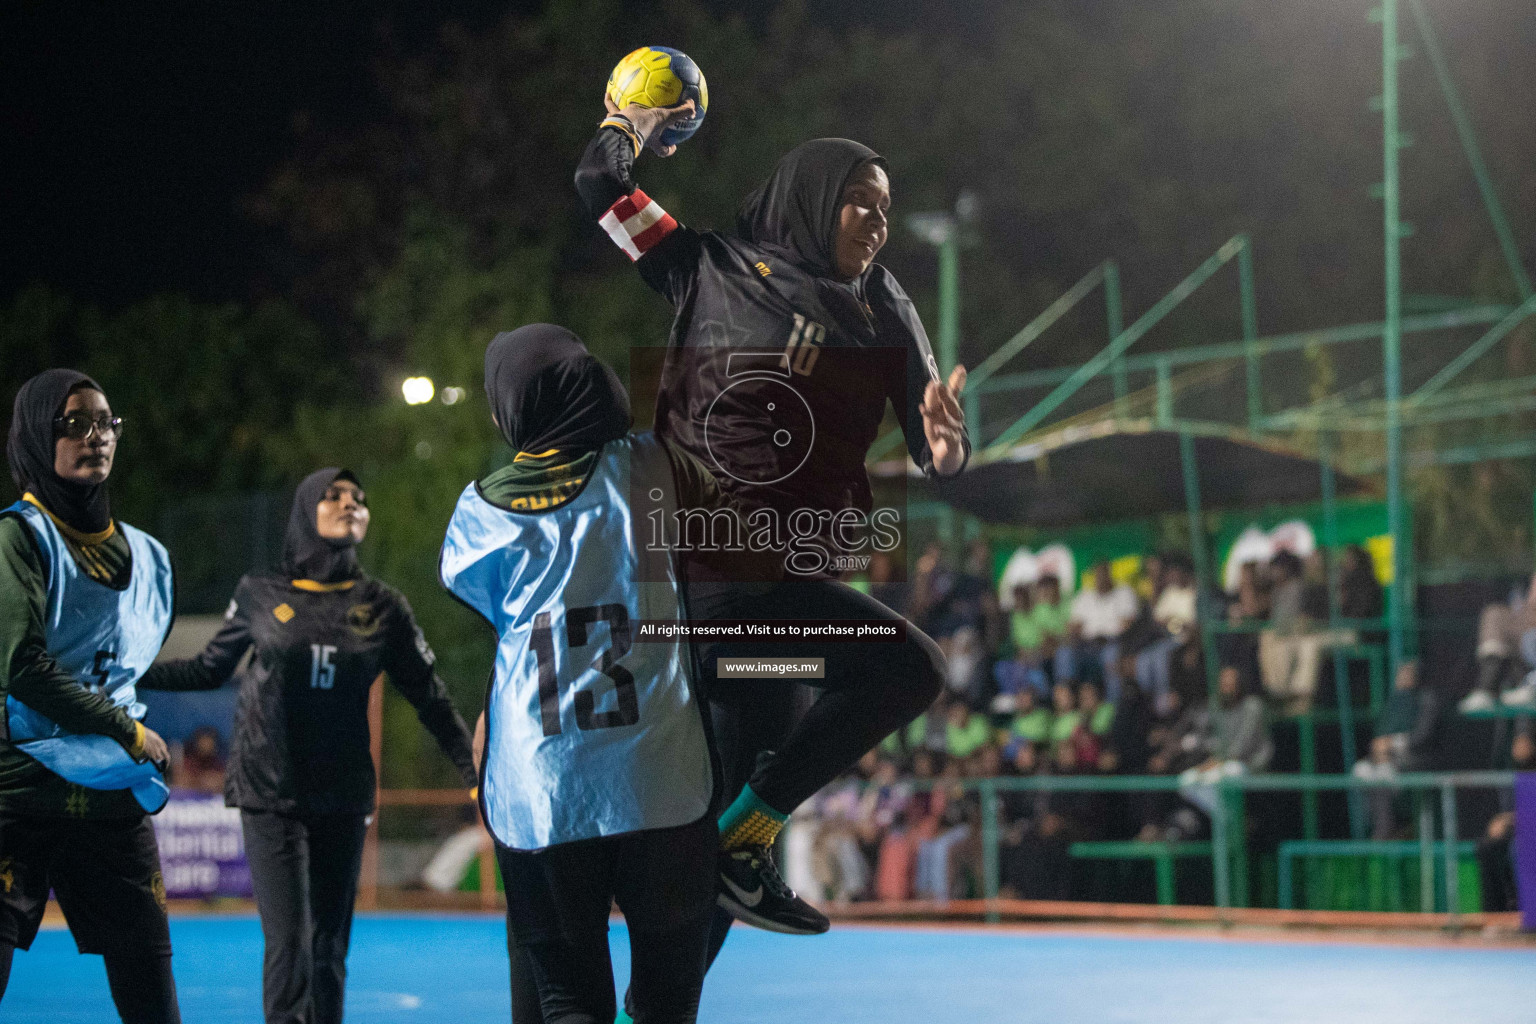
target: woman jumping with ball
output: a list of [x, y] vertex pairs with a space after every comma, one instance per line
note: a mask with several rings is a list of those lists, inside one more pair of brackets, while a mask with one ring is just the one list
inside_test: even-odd
[[[744, 507], [779, 523], [820, 522], [819, 543], [834, 553], [848, 540], [837, 523], [867, 524], [873, 501], [863, 462], [890, 401], [914, 461], [931, 478], [961, 473], [970, 453], [958, 397], [966, 376], [960, 367], [943, 383], [914, 305], [891, 274], [873, 260], [887, 239], [890, 184], [884, 160], [864, 145], [844, 139], [816, 139], [792, 149], [741, 206], [735, 234], [684, 227], [634, 184], [632, 168], [643, 149], [668, 157], [677, 147], [661, 142], [664, 129], [694, 114], [693, 101], [672, 108], [616, 107], [610, 98], [607, 112], [574, 177], [587, 211], [635, 263], [643, 279], [677, 309], [656, 403], [655, 430], [712, 469], [721, 488]], [[935, 643], [892, 610], [836, 580], [828, 566], [813, 558], [786, 566], [793, 579], [758, 583], [727, 579], [693, 580], [689, 600], [693, 619], [881, 620], [905, 626], [900, 643], [708, 644], [701, 651], [730, 804], [720, 813], [719, 913], [713, 951], [717, 952], [732, 918], [792, 935], [825, 932], [828, 919], [787, 888], [772, 863], [769, 848], [790, 812], [888, 735], [924, 711], [939, 693], [944, 661]], [[794, 716], [794, 686], [768, 679], [718, 679], [717, 658], [811, 655], [824, 658], [824, 678], [805, 681], [821, 691], [804, 715]]]

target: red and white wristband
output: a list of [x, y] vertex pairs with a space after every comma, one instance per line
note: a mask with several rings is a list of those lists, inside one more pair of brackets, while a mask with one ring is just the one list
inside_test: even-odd
[[616, 201], [599, 220], [599, 224], [632, 261], [636, 261], [679, 227], [677, 221], [639, 188], [632, 193]]

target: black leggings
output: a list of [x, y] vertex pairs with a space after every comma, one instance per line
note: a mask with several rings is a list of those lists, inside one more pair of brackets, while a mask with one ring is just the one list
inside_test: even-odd
[[[769, 805], [787, 814], [858, 761], [861, 756], [931, 707], [943, 687], [944, 657], [933, 640], [908, 622], [903, 643], [708, 644], [699, 652], [710, 695], [714, 738], [723, 768], [722, 800], [728, 805], [747, 783]], [[699, 585], [690, 590], [690, 617], [699, 618], [905, 621], [882, 603], [838, 581], [792, 581], [769, 587]], [[763, 679], [726, 681], [716, 679], [715, 658], [726, 657], [824, 657], [825, 679], [799, 681], [803, 686]], [[712, 964], [726, 940], [734, 918], [718, 907], [712, 921], [708, 961]]]
[[[722, 770], [721, 798], [727, 806], [747, 783], [769, 805], [787, 814], [858, 761], [860, 757], [929, 708], [942, 690], [945, 659], [933, 640], [877, 600], [834, 580], [793, 581], [772, 585], [696, 583], [688, 591], [690, 619], [874, 620], [906, 623], [903, 642], [730, 643], [702, 645], [699, 653]], [[715, 660], [724, 657], [824, 657], [825, 678], [792, 683], [763, 679], [718, 680]], [[717, 907], [711, 924], [708, 961], [711, 965], [724, 943], [734, 919]], [[632, 994], [626, 997], [626, 1007], [633, 1007]]]
[[267, 1024], [338, 1024], [342, 1020], [348, 948], [367, 818], [356, 814], [297, 816], [241, 809], [241, 820], [264, 939], [263, 978], [263, 1007]]
[[[693, 1024], [704, 978], [715, 889], [716, 826], [711, 818], [690, 825], [560, 845], [538, 852], [517, 852], [498, 846], [497, 853], [505, 884], [515, 1024], [539, 1020], [531, 1011], [537, 1006], [544, 1024], [611, 1024], [616, 1014], [613, 976], [607, 936], [610, 908], [617, 901], [629, 930], [632, 965], [629, 1004], [636, 1024]], [[539, 993], [536, 1005], [529, 1001], [530, 983]]]
[[[723, 799], [727, 805], [747, 782], [764, 802], [787, 814], [857, 762], [864, 754], [931, 707], [943, 687], [944, 656], [930, 638], [879, 601], [835, 580], [795, 580], [774, 585], [696, 584], [689, 589], [689, 614], [692, 619], [793, 619], [831, 622], [861, 620], [903, 624], [906, 638], [899, 642], [722, 643], [702, 645], [699, 655], [723, 768]], [[825, 678], [790, 682], [767, 679], [717, 679], [716, 660], [721, 657], [823, 658]], [[820, 692], [804, 713], [797, 713], [797, 695], [804, 692], [801, 683]]]
[[[123, 1024], [180, 1024], [181, 1018], [171, 967], [170, 952], [130, 950], [117, 950], [103, 955], [111, 995]], [[0, 1001], [4, 997], [10, 977], [15, 947], [7, 943], [0, 943]]]

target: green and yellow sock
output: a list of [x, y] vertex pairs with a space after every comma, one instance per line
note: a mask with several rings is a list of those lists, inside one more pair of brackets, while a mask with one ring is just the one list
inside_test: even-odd
[[722, 850], [733, 850], [756, 845], [768, 846], [772, 844], [788, 819], [788, 814], [780, 812], [763, 801], [749, 786], [745, 786], [740, 794], [721, 816], [718, 823]]

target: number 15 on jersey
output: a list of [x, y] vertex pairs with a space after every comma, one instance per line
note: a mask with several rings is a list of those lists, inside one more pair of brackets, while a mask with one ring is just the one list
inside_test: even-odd
[[335, 667], [332, 660], [338, 649], [333, 645], [311, 644], [312, 662], [311, 666], [310, 685], [312, 689], [330, 690], [334, 687]]

